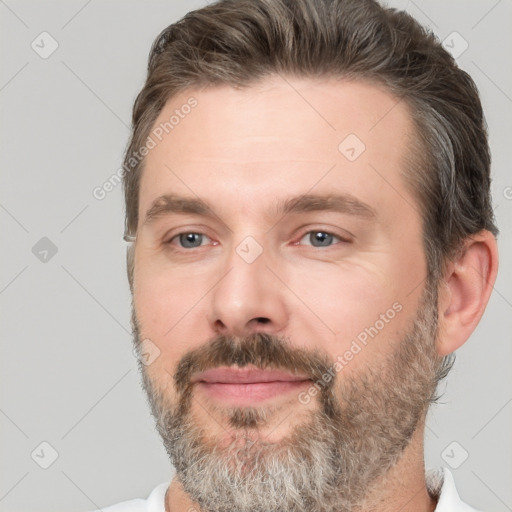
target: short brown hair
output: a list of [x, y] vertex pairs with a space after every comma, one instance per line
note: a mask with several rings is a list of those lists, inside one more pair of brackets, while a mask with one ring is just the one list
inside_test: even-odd
[[[404, 176], [418, 201], [423, 221], [423, 239], [430, 278], [439, 279], [445, 259], [454, 256], [466, 237], [485, 229], [497, 234], [490, 193], [490, 156], [485, 122], [477, 88], [468, 74], [461, 69], [435, 36], [406, 13], [381, 6], [376, 0], [221, 0], [213, 4], [192, 12], [160, 33], [150, 52], [147, 79], [135, 102], [133, 110], [133, 132], [125, 156], [124, 186], [126, 207], [126, 234], [135, 234], [138, 221], [139, 189], [144, 160], [134, 162], [131, 155], [143, 146], [160, 112], [168, 100], [178, 93], [195, 86], [214, 85], [248, 86], [272, 74], [280, 74], [316, 78], [329, 77], [359, 79], [376, 83], [407, 103], [417, 129], [416, 154], [410, 160], [413, 165]], [[128, 276], [132, 286], [133, 256], [130, 250], [128, 258]]]

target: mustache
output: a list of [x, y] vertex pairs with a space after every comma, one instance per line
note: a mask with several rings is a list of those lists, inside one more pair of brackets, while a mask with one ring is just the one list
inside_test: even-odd
[[286, 370], [292, 373], [299, 373], [304, 374], [314, 382], [321, 379], [331, 366], [328, 356], [316, 350], [307, 350], [300, 348], [292, 347], [287, 339], [267, 333], [254, 333], [241, 338], [223, 335], [219, 335], [200, 347], [187, 352], [180, 360], [173, 376], [176, 388], [179, 393], [186, 394], [191, 385], [192, 376], [197, 373], [223, 366], [237, 366], [241, 368], [251, 365], [261, 370], [270, 369]]

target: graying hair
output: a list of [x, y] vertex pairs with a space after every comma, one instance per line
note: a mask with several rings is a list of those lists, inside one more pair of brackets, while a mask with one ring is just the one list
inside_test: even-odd
[[[477, 88], [468, 74], [460, 69], [432, 32], [425, 29], [407, 13], [382, 6], [375, 0], [222, 0], [189, 13], [179, 21], [167, 27], [156, 39], [150, 52], [147, 79], [135, 102], [133, 110], [133, 132], [126, 151], [124, 163], [124, 185], [126, 209], [125, 235], [136, 234], [139, 211], [139, 186], [145, 160], [130, 158], [144, 144], [160, 112], [168, 100], [180, 92], [196, 86], [225, 85], [242, 88], [275, 74], [316, 78], [348, 78], [371, 82], [383, 87], [408, 106], [416, 127], [416, 136], [409, 151], [409, 168], [404, 170], [404, 176], [418, 202], [418, 208], [422, 216], [424, 243], [428, 272], [436, 278], [441, 277], [444, 263], [455, 256], [467, 237], [485, 229], [497, 235], [490, 193], [490, 156], [485, 122]], [[128, 251], [128, 276], [133, 290], [133, 246]]]

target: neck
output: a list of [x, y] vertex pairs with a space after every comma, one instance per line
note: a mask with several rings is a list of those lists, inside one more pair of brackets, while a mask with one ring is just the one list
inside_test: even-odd
[[364, 507], [356, 512], [399, 512], [434, 512], [437, 504], [437, 499], [433, 499], [428, 492], [425, 478], [424, 451], [423, 437], [424, 433], [424, 425], [420, 425], [413, 435], [412, 439], [397, 464], [390, 469], [387, 474], [375, 483], [369, 493]]
[[[434, 512], [438, 501], [431, 498], [428, 492], [425, 479], [423, 435], [424, 431], [424, 425], [420, 425], [414, 434], [412, 439], [397, 464], [390, 469], [387, 474], [375, 483], [369, 492], [364, 506], [355, 512], [408, 512]], [[184, 490], [176, 476], [172, 481], [166, 494], [166, 512], [188, 512], [192, 510], [200, 511], [199, 505], [192, 500]]]

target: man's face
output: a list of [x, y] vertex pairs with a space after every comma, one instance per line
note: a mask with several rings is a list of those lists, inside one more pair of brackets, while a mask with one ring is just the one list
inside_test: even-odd
[[[419, 209], [403, 178], [409, 142], [415, 131], [405, 105], [377, 87], [359, 82], [272, 78], [240, 91], [226, 86], [185, 92], [169, 100], [155, 124], [157, 128], [179, 110], [180, 121], [149, 151], [141, 181], [139, 219], [135, 251], [134, 300], [138, 341], [150, 339], [161, 353], [143, 372], [158, 414], [169, 414], [194, 431], [199, 444], [214, 450], [242, 442], [276, 447], [289, 442], [302, 426], [338, 421], [349, 395], [354, 412], [361, 397], [347, 389], [379, 393], [381, 398], [395, 386], [430, 397], [432, 371], [419, 385], [417, 374], [393, 382], [401, 344], [406, 340], [429, 337], [421, 346], [429, 362], [435, 357], [431, 332], [414, 330], [425, 288], [426, 266]], [[194, 109], [181, 109], [191, 96], [198, 102]], [[403, 429], [417, 426], [419, 411]], [[399, 405], [393, 404], [395, 416], [403, 415]], [[355, 453], [362, 440], [355, 439], [352, 448]], [[431, 310], [425, 324], [435, 321]]]

